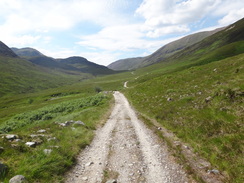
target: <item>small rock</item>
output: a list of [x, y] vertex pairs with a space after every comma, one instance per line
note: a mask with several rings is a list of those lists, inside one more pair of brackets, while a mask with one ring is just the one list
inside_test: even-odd
[[9, 183], [22, 183], [27, 182], [26, 178], [22, 175], [18, 175], [14, 176], [14, 177], [10, 179]]
[[95, 164], [92, 162], [90, 162], [85, 165], [87, 167], [93, 165], [91, 164]]
[[184, 145], [182, 146], [186, 149], [190, 149], [188, 146]]
[[170, 98], [167, 98], [167, 101], [172, 101], [172, 98], [168, 97]]
[[45, 149], [43, 150], [46, 155], [50, 155], [52, 151], [52, 149]]
[[212, 71], [217, 72], [217, 69], [216, 68]]
[[85, 126], [85, 123], [81, 121], [77, 121], [73, 124], [79, 125], [81, 125]]
[[7, 134], [5, 138], [8, 140], [13, 140], [18, 138], [18, 136], [13, 134], [9, 134], [8, 136]]
[[158, 130], [162, 130], [162, 128], [160, 127], [158, 127]]
[[83, 182], [84, 181], [88, 181], [88, 177], [82, 177]]
[[211, 173], [216, 175], [220, 173], [217, 169], [212, 169], [214, 170], [209, 170], [207, 171], [209, 175]]
[[206, 98], [205, 101], [207, 103], [211, 101], [212, 99], [212, 97], [210, 96]]
[[106, 181], [106, 183], [117, 183], [117, 180], [113, 179], [111, 180]]
[[57, 140], [57, 138], [55, 137], [50, 137], [52, 138], [48, 138], [47, 141]]
[[35, 147], [36, 146], [36, 142], [27, 142], [24, 144], [30, 147]]
[[65, 123], [63, 123], [67, 125], [65, 126], [68, 126], [72, 124], [72, 122], [70, 121], [65, 121]]
[[30, 137], [33, 138], [37, 137], [39, 136], [35, 134], [31, 134]]
[[59, 126], [64, 127], [69, 126], [67, 124], [63, 123], [59, 123]]
[[23, 140], [19, 139], [14, 139], [14, 142], [21, 142]]
[[38, 130], [37, 133], [45, 133], [47, 131], [43, 129], [40, 130]]

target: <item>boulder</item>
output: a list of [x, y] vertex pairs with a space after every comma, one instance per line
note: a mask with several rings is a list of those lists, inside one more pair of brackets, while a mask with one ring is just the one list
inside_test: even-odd
[[22, 175], [18, 175], [14, 176], [14, 177], [10, 179], [9, 183], [26, 183], [27, 182], [26, 178]]
[[10, 135], [6, 135], [5, 138], [8, 140], [13, 140], [18, 138], [18, 136], [13, 134], [8, 134]]
[[27, 142], [24, 144], [30, 147], [35, 147], [37, 145], [36, 142]]

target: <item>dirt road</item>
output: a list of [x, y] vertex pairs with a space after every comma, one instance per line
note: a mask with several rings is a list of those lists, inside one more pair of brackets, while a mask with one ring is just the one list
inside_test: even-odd
[[111, 115], [103, 128], [99, 129], [91, 145], [80, 154], [77, 165], [73, 169], [67, 176], [66, 183], [80, 183], [84, 182], [95, 183], [110, 181], [115, 180], [122, 183], [137, 182], [160, 183], [184, 183], [188, 182], [185, 172], [182, 170], [181, 166], [177, 165], [170, 154], [168, 153], [167, 148], [164, 144], [160, 143], [156, 135], [143, 124], [137, 117], [124, 95], [118, 92], [114, 92], [115, 101], [115, 105]]

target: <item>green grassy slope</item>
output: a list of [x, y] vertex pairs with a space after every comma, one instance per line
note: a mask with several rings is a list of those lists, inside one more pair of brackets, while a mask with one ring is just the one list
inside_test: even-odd
[[140, 76], [129, 82], [129, 89], [126, 90], [126, 94], [136, 109], [150, 117], [155, 119], [165, 127], [169, 129], [176, 134], [179, 138], [188, 143], [199, 153], [211, 162], [213, 166], [227, 174], [226, 182], [234, 182], [239, 183], [243, 182], [243, 177], [244, 129], [243, 123], [244, 119], [244, 62], [243, 19], [227, 29], [212, 36], [193, 46], [189, 47], [173, 56], [168, 59], [168, 62], [162, 62], [136, 71], [135, 74]]
[[0, 65], [1, 63], [0, 72], [0, 96], [11, 94], [27, 93], [43, 89], [51, 88], [66, 84], [68, 84], [76, 82], [80, 79], [87, 77], [85, 73], [84, 75], [81, 74], [77, 76], [69, 75], [54, 71], [47, 69], [42, 68], [27, 61], [22, 59], [10, 57], [6, 57], [0, 56]]
[[144, 57], [131, 58], [119, 60], [109, 65], [108, 67], [115, 70], [131, 70], [136, 69], [150, 65], [160, 61], [171, 56], [172, 55], [187, 47], [192, 45], [217, 32], [225, 28], [220, 28], [212, 31], [209, 31], [201, 32], [186, 36], [180, 39], [167, 44], [148, 56]]

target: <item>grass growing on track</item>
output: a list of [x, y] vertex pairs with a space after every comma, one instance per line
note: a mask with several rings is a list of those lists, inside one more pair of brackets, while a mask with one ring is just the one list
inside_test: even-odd
[[162, 69], [161, 72], [154, 70], [151, 74], [148, 68], [148, 74], [133, 81], [129, 81], [129, 89], [126, 90], [126, 94], [132, 103], [140, 112], [144, 113], [150, 117], [155, 119], [164, 126], [171, 130], [180, 138], [191, 145], [195, 150], [205, 157], [217, 168], [223, 172], [227, 172], [229, 178], [228, 182], [242, 182], [243, 176], [243, 158], [244, 146], [243, 148], [244, 131], [243, 124], [244, 118], [243, 114], [244, 108], [243, 101], [244, 103], [244, 72], [243, 68], [244, 58], [244, 54], [203, 65], [199, 65], [182, 68], [175, 65]]

